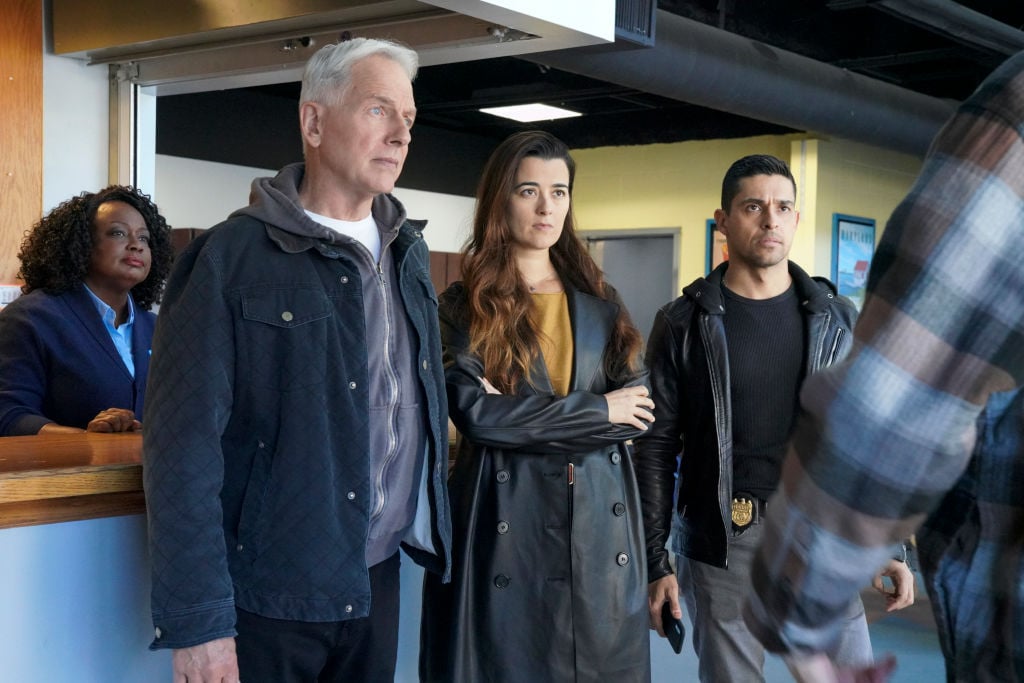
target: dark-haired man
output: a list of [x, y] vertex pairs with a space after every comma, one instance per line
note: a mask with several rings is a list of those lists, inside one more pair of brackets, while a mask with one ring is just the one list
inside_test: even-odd
[[[647, 437], [638, 442], [637, 468], [646, 526], [651, 624], [662, 634], [661, 607], [667, 601], [677, 617], [682, 615], [677, 601], [680, 583], [689, 607], [701, 681], [762, 681], [765, 650], [746, 628], [741, 613], [751, 562], [761, 537], [766, 503], [779, 482], [781, 464], [797, 411], [799, 389], [805, 377], [845, 356], [851, 347], [856, 308], [824, 278], [812, 277], [787, 258], [799, 223], [795, 182], [786, 162], [769, 155], [751, 155], [734, 162], [723, 178], [721, 208], [714, 212], [718, 230], [726, 237], [729, 258], [706, 278], [697, 278], [679, 298], [659, 310], [647, 345], [656, 418]], [[845, 612], [843, 634], [832, 650], [839, 661], [853, 665], [871, 663], [872, 653], [862, 602], [854, 596]], [[889, 605], [894, 609], [912, 601], [913, 576], [901, 561], [889, 567], [897, 589]], [[680, 582], [672, 574], [666, 544], [672, 524]], [[678, 472], [678, 503], [673, 511], [673, 493]]]

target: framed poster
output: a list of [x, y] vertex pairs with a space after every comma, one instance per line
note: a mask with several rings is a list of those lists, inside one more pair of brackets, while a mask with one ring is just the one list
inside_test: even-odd
[[838, 214], [833, 214], [832, 269], [832, 280], [836, 285], [840, 295], [850, 298], [859, 310], [863, 303], [868, 273], [875, 248], [875, 236], [876, 224], [874, 219]]
[[713, 218], [706, 220], [706, 274], [708, 274], [724, 261], [728, 260], [728, 250], [725, 236], [716, 229], [716, 222]]

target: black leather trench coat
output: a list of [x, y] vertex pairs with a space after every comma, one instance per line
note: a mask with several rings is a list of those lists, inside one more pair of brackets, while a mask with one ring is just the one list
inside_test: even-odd
[[[449, 486], [453, 508], [454, 546], [452, 583], [445, 585], [433, 574], [425, 578], [421, 641], [420, 672], [422, 681], [467, 683], [628, 682], [648, 683], [650, 676], [644, 540], [639, 500], [629, 440], [644, 433], [632, 427], [609, 424], [604, 393], [619, 388], [606, 377], [603, 365], [605, 349], [617, 312], [617, 305], [567, 289], [574, 340], [574, 368], [569, 395], [557, 398], [541, 362], [534, 372], [535, 388], [524, 383], [511, 395], [486, 395], [477, 377], [484, 376], [479, 359], [466, 351], [468, 336], [464, 290], [458, 282], [441, 296], [440, 315], [451, 416], [460, 434]], [[646, 373], [630, 383], [646, 383]]]

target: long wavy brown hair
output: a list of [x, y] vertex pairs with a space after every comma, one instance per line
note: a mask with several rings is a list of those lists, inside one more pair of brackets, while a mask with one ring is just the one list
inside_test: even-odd
[[604, 280], [603, 274], [577, 236], [571, 198], [576, 165], [565, 143], [544, 131], [523, 131], [510, 136], [497, 147], [486, 164], [478, 187], [472, 234], [463, 250], [462, 277], [468, 293], [469, 315], [469, 350], [482, 359], [486, 378], [503, 392], [511, 392], [522, 379], [532, 385], [531, 368], [540, 354], [540, 332], [534, 319], [532, 298], [515, 262], [509, 208], [520, 163], [526, 157], [564, 161], [569, 171], [570, 204], [560, 237], [550, 250], [551, 261], [562, 281], [577, 290], [619, 304], [619, 311], [606, 355], [605, 371], [613, 381], [628, 381], [639, 371], [642, 340], [627, 311]]

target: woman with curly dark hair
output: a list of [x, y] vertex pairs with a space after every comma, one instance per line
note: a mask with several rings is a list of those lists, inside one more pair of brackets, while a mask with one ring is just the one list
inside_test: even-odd
[[19, 253], [23, 295], [0, 311], [0, 436], [83, 431], [117, 432], [140, 429], [155, 314], [147, 310], [159, 300], [173, 257], [169, 227], [150, 198], [132, 187], [111, 186], [95, 193], [85, 192], [60, 204], [27, 232]]
[[455, 461], [449, 480], [453, 519], [452, 578], [448, 585], [430, 573], [425, 581], [421, 634], [421, 680], [432, 682], [488, 681], [492, 683], [650, 681], [644, 533], [629, 441], [643, 434], [654, 416], [640, 356], [641, 339], [624, 306], [576, 235], [571, 201], [575, 164], [565, 144], [545, 132], [527, 131], [510, 136], [491, 155], [480, 181], [472, 236], [463, 254], [463, 281], [454, 284], [438, 299], [450, 415], [459, 432]]

